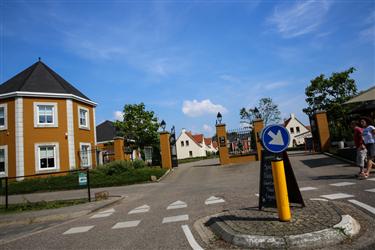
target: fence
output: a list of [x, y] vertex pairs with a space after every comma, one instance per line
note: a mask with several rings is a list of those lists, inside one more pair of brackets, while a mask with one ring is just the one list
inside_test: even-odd
[[[83, 169], [55, 172], [42, 173], [31, 175], [8, 177], [0, 177], [0, 193], [2, 197], [2, 203], [4, 203], [5, 208], [8, 209], [9, 204], [30, 203], [37, 201], [51, 201], [56, 200], [56, 193], [47, 191], [57, 191], [76, 190], [74, 194], [69, 193], [68, 197], [74, 199], [82, 199], [87, 197], [88, 201], [91, 202], [90, 183], [90, 170], [87, 168]], [[64, 197], [57, 197], [60, 199], [64, 200]], [[43, 193], [37, 193], [41, 191], [46, 191]]]
[[227, 143], [228, 151], [230, 156], [243, 155], [251, 154], [256, 153], [256, 147], [254, 134], [252, 129], [250, 128], [239, 128], [241, 129], [236, 129], [228, 130], [227, 133]]

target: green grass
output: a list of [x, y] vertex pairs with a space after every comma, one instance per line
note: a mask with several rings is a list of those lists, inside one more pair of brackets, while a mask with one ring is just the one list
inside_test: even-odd
[[9, 204], [8, 209], [5, 209], [5, 205], [0, 206], [0, 214], [5, 213], [11, 213], [28, 211], [32, 211], [48, 209], [52, 209], [70, 206], [82, 204], [88, 202], [88, 200], [86, 199], [76, 199], [75, 200], [71, 200], [49, 201], [31, 202], [27, 202], [20, 204]]
[[[146, 182], [150, 181], [152, 174], [158, 178], [159, 178], [167, 171], [159, 167], [146, 167], [144, 163], [138, 162], [116, 161], [103, 166], [100, 166], [90, 171], [90, 188], [127, 185]], [[82, 186], [79, 186], [78, 181], [78, 172], [73, 173], [62, 176], [51, 176], [40, 178], [28, 178], [22, 181], [10, 181], [8, 185], [8, 195], [17, 194], [24, 194], [38, 192], [67, 190], [78, 189], [83, 189], [87, 188], [86, 185]], [[0, 193], [4, 195], [4, 188], [2, 186]], [[2, 184], [4, 186], [4, 180]]]

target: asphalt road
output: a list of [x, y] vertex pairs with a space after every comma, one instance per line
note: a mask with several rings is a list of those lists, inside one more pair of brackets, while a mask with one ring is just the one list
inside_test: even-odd
[[[134, 249], [189, 249], [201, 247], [207, 247], [192, 226], [197, 219], [229, 209], [249, 207], [254, 207], [258, 205], [259, 173], [259, 162], [242, 165], [222, 167], [218, 165], [218, 159], [213, 159], [183, 165], [175, 169], [162, 182], [124, 187], [120, 193], [127, 196], [122, 202], [97, 213], [48, 227], [40, 231], [29, 234], [25, 232], [24, 237], [0, 246], [3, 249]], [[302, 153], [292, 153], [290, 158], [299, 186], [302, 190], [304, 199], [316, 198], [335, 199], [353, 204], [375, 218], [375, 175], [373, 180], [359, 180], [354, 176], [359, 172], [357, 168], [349, 164], [321, 154], [315, 155], [306, 155]], [[367, 209], [363, 208], [363, 204], [367, 205]]]

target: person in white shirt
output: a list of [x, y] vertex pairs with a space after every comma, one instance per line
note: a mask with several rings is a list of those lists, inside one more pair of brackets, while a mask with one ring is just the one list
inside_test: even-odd
[[364, 128], [362, 134], [364, 143], [366, 147], [367, 151], [367, 167], [366, 171], [362, 174], [361, 173], [361, 177], [366, 178], [369, 176], [372, 168], [375, 163], [375, 127], [371, 124], [373, 124], [371, 119], [367, 117], [362, 117], [360, 120], [361, 126]]

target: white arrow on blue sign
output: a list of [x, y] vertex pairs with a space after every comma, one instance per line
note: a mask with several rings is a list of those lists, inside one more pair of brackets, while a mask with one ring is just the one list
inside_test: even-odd
[[290, 136], [287, 129], [284, 127], [280, 125], [269, 125], [262, 130], [261, 139], [266, 150], [267, 150], [273, 153], [280, 153], [287, 149], [290, 142]]

